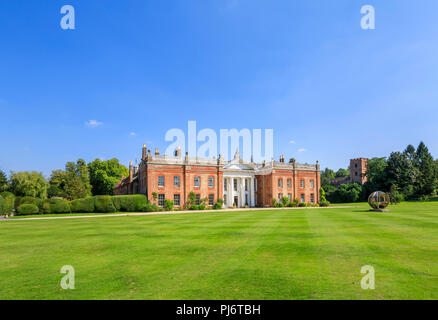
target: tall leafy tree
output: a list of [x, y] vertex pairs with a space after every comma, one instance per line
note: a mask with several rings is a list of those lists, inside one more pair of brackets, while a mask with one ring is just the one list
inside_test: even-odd
[[48, 184], [43, 174], [35, 171], [30, 172], [25, 171], [21, 172], [11, 172], [10, 178], [11, 182], [11, 191], [17, 196], [30, 196], [43, 199], [47, 198], [47, 194]]
[[417, 180], [418, 176], [418, 171], [412, 158], [407, 152], [399, 153], [401, 152], [393, 152], [390, 156], [387, 161], [387, 165], [385, 169], [385, 174], [387, 181], [387, 186], [389, 186], [390, 190], [396, 190], [402, 193], [405, 198], [411, 198], [414, 194], [414, 186]]
[[416, 151], [415, 147], [411, 144], [409, 144], [406, 148], [403, 153], [405, 154], [407, 158], [413, 162], [415, 161], [416, 157]]
[[372, 158], [368, 160], [367, 173], [366, 171], [367, 181], [364, 185], [364, 187], [366, 194], [370, 194], [371, 192], [379, 190], [382, 191], [388, 191], [390, 186], [387, 180], [386, 172], [387, 162], [386, 158], [382, 157], [383, 158]]
[[9, 188], [9, 182], [5, 173], [1, 170], [0, 171], [0, 192], [3, 192], [8, 190]]
[[415, 153], [415, 163], [418, 170], [419, 174], [417, 181], [417, 196], [431, 195], [435, 190], [437, 186], [437, 172], [435, 164], [433, 158], [425, 144], [421, 141]]
[[331, 182], [335, 177], [334, 171], [328, 168], [326, 168], [321, 174], [320, 176], [321, 180], [321, 186], [325, 187], [331, 184]]
[[92, 187], [92, 191], [93, 195], [114, 195], [114, 188], [117, 182], [121, 180], [123, 176], [127, 177], [129, 174], [129, 170], [125, 166], [120, 163], [118, 159], [114, 158], [109, 160], [104, 161], [97, 159], [88, 164], [88, 168], [90, 177], [90, 182]]
[[89, 178], [88, 169], [86, 163], [83, 159], [79, 159], [75, 162], [66, 162], [65, 171], [61, 170], [53, 170], [50, 179], [49, 196], [59, 196], [74, 200], [73, 199], [83, 198], [91, 195], [91, 186]]

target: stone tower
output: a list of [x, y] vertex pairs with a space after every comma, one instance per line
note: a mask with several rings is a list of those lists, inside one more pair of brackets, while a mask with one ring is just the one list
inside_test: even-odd
[[366, 173], [368, 164], [368, 159], [366, 158], [357, 158], [355, 159], [351, 159], [350, 162], [350, 174], [351, 182], [354, 183], [358, 183], [362, 185], [367, 181]]

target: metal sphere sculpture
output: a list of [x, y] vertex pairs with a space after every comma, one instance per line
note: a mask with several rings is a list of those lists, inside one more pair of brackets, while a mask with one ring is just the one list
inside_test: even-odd
[[371, 207], [376, 210], [383, 209], [385, 209], [389, 204], [389, 198], [387, 194], [383, 192], [379, 191], [376, 191], [371, 194], [368, 199], [368, 202]]

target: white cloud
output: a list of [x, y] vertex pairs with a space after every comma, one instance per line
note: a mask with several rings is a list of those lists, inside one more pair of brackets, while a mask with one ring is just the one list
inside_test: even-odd
[[92, 128], [99, 127], [97, 126], [103, 125], [103, 122], [100, 122], [96, 120], [90, 120], [86, 122], [85, 125]]
[[131, 136], [136, 136], [136, 133], [135, 132], [131, 132], [130, 135]]
[[291, 144], [295, 144], [297, 143], [293, 140], [290, 140], [289, 143]]
[[299, 150], [298, 148], [298, 152], [305, 152], [308, 150], [304, 148], [300, 148]]

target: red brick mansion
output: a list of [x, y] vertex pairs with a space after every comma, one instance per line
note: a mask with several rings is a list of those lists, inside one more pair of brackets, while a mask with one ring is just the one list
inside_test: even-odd
[[319, 202], [320, 176], [320, 164], [299, 164], [293, 158], [286, 162], [283, 155], [278, 162], [273, 160], [269, 162], [258, 163], [242, 161], [237, 150], [233, 160], [226, 161], [219, 155], [219, 159], [190, 157], [186, 154], [182, 159], [180, 148], [176, 150], [174, 156], [160, 155], [157, 148], [154, 156], [143, 145], [141, 163], [134, 168], [131, 161], [129, 168], [129, 177], [123, 178], [115, 187], [115, 195], [136, 194], [145, 194], [149, 200], [155, 192], [158, 196], [158, 205], [163, 206], [165, 199], [173, 200], [176, 207], [183, 207], [190, 192], [195, 192], [197, 202], [204, 198], [208, 198], [208, 203], [211, 207], [218, 199], [223, 199], [225, 207], [267, 207], [272, 206], [272, 198], [280, 200], [285, 196], [292, 200], [297, 199], [301, 202], [314, 203]]

